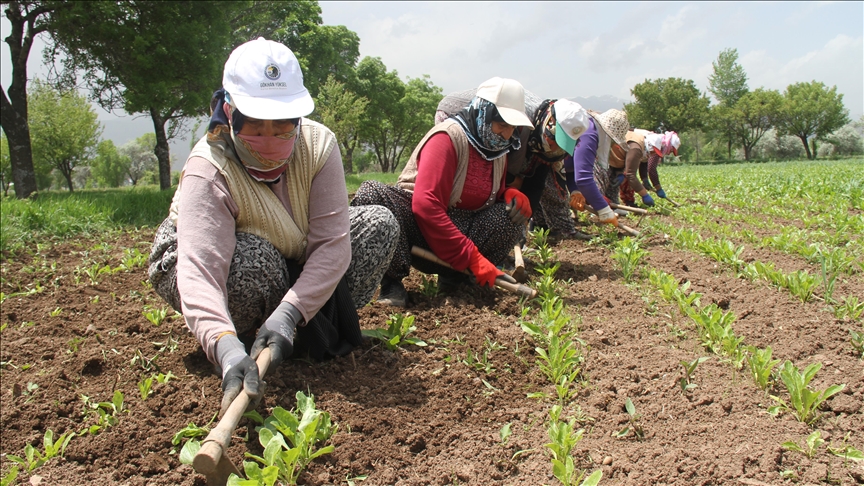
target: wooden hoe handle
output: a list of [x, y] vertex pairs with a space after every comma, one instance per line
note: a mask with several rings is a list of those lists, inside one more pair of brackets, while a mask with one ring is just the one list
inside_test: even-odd
[[[251, 401], [249, 395], [243, 389], [233, 401], [216, 426], [209, 433], [202, 443], [200, 450], [193, 459], [193, 466], [196, 471], [209, 477], [215, 474], [224, 453], [230, 445], [232, 436], [239, 422]], [[256, 361], [259, 371], [259, 377], [264, 378], [270, 364], [270, 348], [263, 348]]]
[[641, 208], [637, 208], [625, 205], [621, 205], [613, 203], [608, 204], [614, 209], [620, 209], [638, 214], [643, 215], [647, 214], [649, 212], [646, 210]]
[[[523, 295], [530, 298], [536, 297], [537, 291], [521, 284], [509, 282], [499, 277], [495, 281], [495, 285], [505, 290]], [[452, 269], [451, 265], [438, 257], [430, 251], [416, 246], [412, 246], [411, 253], [416, 256], [420, 257], [448, 268]], [[467, 270], [462, 272], [468, 274]]]
[[[639, 236], [640, 232], [630, 227], [619, 222], [617, 227], [621, 229], [632, 236]], [[597, 212], [590, 205], [586, 205], [586, 210], [597, 216]], [[595, 224], [601, 225], [606, 223], [595, 222]]]

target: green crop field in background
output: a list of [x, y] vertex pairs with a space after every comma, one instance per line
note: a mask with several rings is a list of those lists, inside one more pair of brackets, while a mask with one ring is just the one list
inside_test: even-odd
[[[681, 199], [689, 204], [713, 202], [756, 211], [805, 218], [818, 214], [830, 220], [845, 221], [853, 235], [859, 235], [864, 224], [864, 216], [847, 214], [850, 207], [861, 211], [864, 201], [864, 159], [859, 157], [854, 159], [818, 161], [801, 161], [707, 165], [667, 164], [659, 167], [660, 178], [670, 197]], [[122, 229], [158, 226], [167, 215], [173, 191], [159, 191], [156, 185], [130, 188], [41, 193], [35, 200], [3, 199], [0, 250], [13, 252], [32, 242], [83, 236], [87, 237]], [[374, 179], [389, 184], [395, 184], [398, 173], [364, 173], [346, 175], [347, 192], [352, 195], [364, 180]]]

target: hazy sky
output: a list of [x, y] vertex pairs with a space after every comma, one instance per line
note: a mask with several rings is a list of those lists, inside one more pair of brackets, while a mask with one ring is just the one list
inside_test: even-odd
[[[493, 76], [512, 77], [540, 96], [551, 98], [612, 95], [630, 101], [630, 88], [646, 79], [677, 77], [693, 79], [700, 90], [706, 90], [713, 62], [723, 48], [737, 48], [751, 89], [762, 87], [783, 91], [790, 83], [815, 80], [838, 88], [853, 120], [864, 114], [864, 2], [790, 2], [786, 3], [724, 2], [577, 3], [563, 2], [322, 2], [324, 24], [344, 25], [359, 35], [361, 56], [380, 57], [389, 70], [396, 70], [403, 79], [427, 74], [446, 93], [470, 88]], [[117, 117], [96, 108], [106, 125], [105, 136], [121, 144], [153, 129], [148, 118]], [[41, 62], [41, 43], [37, 43], [30, 55], [30, 77], [45, 75]], [[2, 43], [2, 86], [8, 88], [11, 76], [8, 45]], [[172, 143], [172, 153], [182, 160], [186, 157], [189, 141]], [[8, 35], [9, 23], [2, 18], [2, 38]]]

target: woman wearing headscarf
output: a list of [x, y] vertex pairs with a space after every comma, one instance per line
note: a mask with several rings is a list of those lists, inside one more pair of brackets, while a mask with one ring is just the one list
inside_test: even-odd
[[[524, 129], [517, 130], [521, 148], [507, 154], [507, 186], [516, 188], [526, 195], [531, 205], [534, 226], [548, 228], [558, 236], [587, 239], [591, 237], [575, 229], [567, 200], [568, 193], [563, 171], [563, 159], [568, 154], [555, 143], [556, 110], [563, 111], [582, 108], [578, 104], [568, 100], [543, 99], [525, 89], [525, 112], [534, 126], [532, 130]], [[476, 94], [476, 89], [447, 94], [439, 103], [435, 117], [436, 124], [461, 111], [469, 104]]]
[[209, 360], [222, 372], [223, 411], [244, 387], [253, 398], [259, 396], [259, 377], [255, 358], [265, 347], [271, 350], [271, 370], [298, 347], [317, 360], [346, 353], [362, 342], [356, 308], [368, 303], [392, 255], [399, 227], [392, 214], [384, 207], [349, 208], [339, 148], [333, 133], [324, 126], [304, 117], [312, 112], [315, 104], [305, 87], [295, 54], [282, 44], [260, 38], [235, 48], [225, 65], [222, 88], [214, 94], [208, 131], [192, 150], [185, 164], [169, 215], [157, 231], [150, 258], [149, 277], [156, 292], [185, 317], [186, 324], [199, 341]]
[[[635, 193], [639, 194], [644, 205], [653, 207], [654, 201], [648, 191], [654, 189], [659, 197], [666, 198], [666, 194], [660, 184], [657, 167], [670, 152], [677, 156], [680, 140], [676, 132], [668, 131], [663, 134], [659, 134], [645, 130], [637, 129], [627, 133], [628, 143], [631, 147], [631, 151], [627, 153], [626, 162], [625, 178], [620, 189], [621, 198], [625, 205], [635, 205]], [[636, 176], [637, 169], [639, 174], [640, 183]], [[632, 151], [635, 146], [638, 150]]]
[[[522, 146], [515, 127], [532, 127], [531, 122], [524, 112], [524, 90], [516, 80], [495, 77], [481, 84], [470, 104], [454, 116], [433, 127], [417, 145], [394, 187], [371, 181], [364, 182], [357, 191], [351, 206], [377, 204], [389, 208], [399, 221], [400, 234], [396, 252], [382, 281], [379, 302], [405, 307], [407, 295], [401, 280], [409, 274], [411, 266], [427, 273], [439, 274], [439, 283], [458, 284], [462, 270], [469, 269], [479, 285], [492, 286], [498, 276], [509, 277], [497, 269], [521, 237], [525, 222], [532, 216], [528, 198], [517, 189], [505, 187], [506, 155]], [[456, 272], [418, 258], [412, 258], [411, 247], [415, 245], [429, 250], [450, 265]]]
[[567, 184], [570, 191], [570, 207], [577, 211], [585, 211], [588, 205], [595, 211], [600, 222], [618, 226], [617, 215], [610, 207], [604, 195], [610, 183], [608, 177], [609, 160], [614, 144], [626, 151], [630, 148], [625, 143], [625, 136], [629, 128], [626, 113], [620, 110], [612, 109], [602, 113], [588, 111], [587, 123], [583, 133], [577, 134], [574, 128], [556, 130], [556, 142], [573, 157], [565, 159], [565, 169], [567, 169]]

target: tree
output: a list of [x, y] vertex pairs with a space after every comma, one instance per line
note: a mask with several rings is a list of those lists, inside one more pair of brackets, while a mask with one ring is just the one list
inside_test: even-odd
[[157, 160], [153, 150], [156, 143], [156, 136], [152, 133], [147, 133], [136, 139], [126, 143], [119, 150], [121, 155], [129, 158], [129, 164], [125, 175], [128, 177], [133, 186], [143, 179], [144, 179], [147, 173], [157, 167]]
[[720, 52], [716, 61], [712, 62], [713, 72], [709, 77], [709, 85], [708, 89], [714, 96], [718, 103], [711, 111], [711, 126], [723, 136], [727, 144], [727, 154], [730, 159], [733, 139], [737, 137], [735, 131], [735, 118], [731, 111], [741, 97], [748, 93], [747, 76], [742, 66], [737, 63], [738, 55], [737, 49], [727, 48]]
[[7, 140], [4, 134], [0, 131], [0, 188], [2, 188], [4, 197], [8, 195], [8, 190], [12, 181], [12, 174], [9, 148]]
[[394, 137], [392, 129], [402, 123], [407, 114], [400, 109], [399, 103], [405, 94], [405, 86], [395, 70], [388, 72], [386, 67], [380, 58], [365, 57], [357, 66], [358, 88], [357, 93], [369, 100], [360, 129], [360, 135], [364, 142], [370, 145], [378, 160], [383, 172], [394, 172], [398, 161], [396, 157], [401, 140]]
[[8, 91], [4, 88], [0, 97], [0, 124], [8, 139], [11, 170], [16, 197], [21, 198], [30, 197], [37, 189], [36, 179], [28, 121], [27, 77], [27, 62], [34, 39], [46, 30], [46, 23], [52, 13], [59, 8], [66, 8], [66, 2], [58, 1], [4, 1], [4, 13], [11, 25], [10, 35], [4, 40], [10, 47], [12, 78]]
[[94, 100], [107, 110], [122, 109], [131, 114], [146, 113], [152, 118], [156, 142], [154, 151], [158, 160], [160, 188], [167, 189], [171, 185], [169, 140], [175, 136], [188, 118], [206, 114], [212, 92], [219, 87], [223, 65], [230, 51], [230, 18], [251, 2], [227, 2], [216, 7], [210, 2], [179, 1], [175, 2], [127, 1], [123, 2], [68, 2], [70, 7], [52, 16], [49, 26], [53, 41], [46, 55], [62, 65], [57, 75], [58, 82], [75, 83], [77, 72], [83, 72], [83, 85], [90, 89]]
[[337, 82], [348, 83], [353, 80], [355, 66], [359, 57], [359, 36], [343, 26], [322, 26], [321, 9], [317, 1], [306, 0], [285, 2], [278, 2], [257, 0], [250, 2], [234, 2], [245, 4], [231, 20], [233, 46], [261, 37], [279, 42], [289, 47], [297, 57], [304, 75], [304, 84], [312, 96], [318, 98], [319, 91], [331, 74]]
[[742, 144], [744, 151], [745, 160], [750, 160], [753, 148], [766, 132], [772, 128], [777, 121], [783, 102], [783, 96], [775, 90], [766, 90], [760, 87], [756, 90], [745, 94], [737, 101], [732, 110], [733, 132]]
[[698, 129], [702, 127], [708, 114], [709, 99], [698, 91], [693, 81], [680, 78], [667, 78], [654, 81], [648, 80], [636, 85], [631, 91], [637, 101], [625, 105], [625, 110], [631, 125], [654, 131], [675, 131], [680, 133], [689, 130]]
[[126, 179], [131, 165], [131, 157], [125, 154], [121, 154], [115, 144], [110, 140], [104, 140], [98, 145], [96, 150], [97, 154], [90, 164], [90, 172], [96, 184], [101, 187], [120, 187]]
[[97, 120], [97, 115], [85, 97], [74, 91], [61, 92], [37, 80], [32, 83], [28, 101], [30, 108], [29, 119], [34, 159], [47, 167], [59, 170], [65, 179], [70, 192], [73, 191], [72, 175], [76, 167], [86, 165], [96, 146], [102, 131], [101, 125]]
[[402, 142], [396, 156], [397, 165], [407, 160], [413, 150], [429, 129], [434, 126], [434, 115], [438, 104], [443, 97], [443, 90], [432, 83], [429, 75], [424, 75], [420, 78], [409, 78], [406, 87], [405, 95], [400, 102], [401, 111], [406, 115], [403, 120], [393, 131], [402, 133], [397, 136]]
[[315, 102], [316, 108], [312, 116], [332, 130], [340, 144], [344, 169], [346, 174], [353, 172], [353, 153], [359, 143], [359, 133], [365, 109], [370, 101], [346, 89], [345, 85], [337, 81], [334, 75], [330, 75], [325, 83], [321, 88]]
[[827, 142], [833, 146], [832, 153], [845, 156], [852, 155], [858, 155], [864, 153], [864, 144], [862, 144], [862, 137], [855, 127], [855, 121], [842, 127], [824, 138]]
[[[829, 89], [822, 82], [813, 81], [809, 82], [802, 82], [789, 85], [784, 93], [784, 101], [777, 129], [783, 133], [798, 137], [804, 146], [807, 158], [812, 159], [816, 157], [815, 140], [822, 139], [849, 122], [848, 111], [843, 104], [843, 95], [837, 93], [836, 85]], [[808, 139], [812, 142], [813, 146], [808, 145]]]
[[720, 105], [730, 107], [735, 106], [738, 100], [748, 92], [747, 80], [747, 76], [742, 66], [737, 63], [738, 55], [737, 49], [731, 48], [727, 48], [720, 52], [717, 60], [712, 62], [713, 72], [709, 77], [709, 85], [708, 89], [714, 96]]

